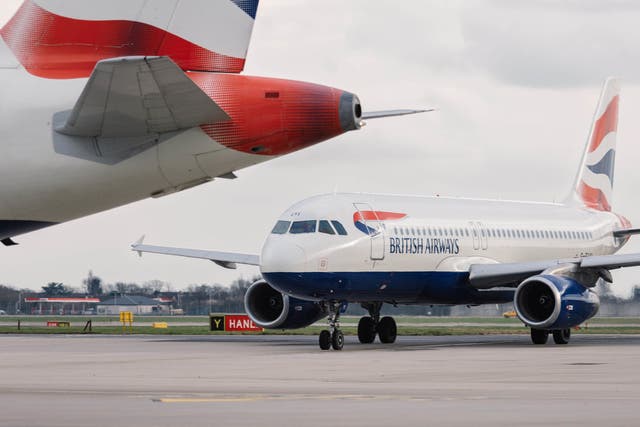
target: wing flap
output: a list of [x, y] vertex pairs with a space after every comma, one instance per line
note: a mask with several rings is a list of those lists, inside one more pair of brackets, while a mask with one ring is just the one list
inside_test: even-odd
[[101, 61], [96, 66], [82, 94], [65, 122], [56, 128], [57, 132], [68, 135], [106, 139], [113, 138], [131, 138], [166, 133], [226, 120], [230, 117], [211, 99], [168, 57], [126, 57]]

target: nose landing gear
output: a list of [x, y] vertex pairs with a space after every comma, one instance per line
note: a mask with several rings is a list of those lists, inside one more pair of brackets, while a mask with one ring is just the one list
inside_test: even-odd
[[335, 350], [342, 350], [344, 343], [344, 337], [343, 333], [340, 329], [339, 324], [340, 311], [341, 303], [329, 303], [329, 330], [322, 330], [319, 336], [319, 345], [322, 350], [328, 350], [332, 348]]

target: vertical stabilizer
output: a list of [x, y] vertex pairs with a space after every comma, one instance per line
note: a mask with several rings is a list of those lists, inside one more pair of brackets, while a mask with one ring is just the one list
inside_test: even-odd
[[237, 73], [243, 70], [259, 0], [25, 0], [15, 15], [0, 31], [1, 37], [27, 71], [39, 77], [58, 79], [88, 77], [98, 61], [112, 58], [132, 56], [168, 56], [185, 71], [200, 71]]
[[608, 78], [604, 83], [579, 170], [575, 183], [571, 200], [593, 209], [604, 211], [611, 211], [617, 130], [620, 86], [617, 78]]

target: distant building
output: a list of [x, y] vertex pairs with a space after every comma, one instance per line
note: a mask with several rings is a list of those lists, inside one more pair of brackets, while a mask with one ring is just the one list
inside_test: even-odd
[[96, 305], [101, 301], [97, 298], [85, 297], [26, 297], [24, 301], [27, 307], [27, 313], [45, 315], [81, 314], [94, 314]]
[[117, 315], [121, 312], [131, 312], [138, 315], [162, 313], [166, 312], [166, 306], [164, 306], [158, 301], [148, 297], [142, 296], [132, 296], [124, 295], [122, 296], [115, 296], [107, 300], [101, 302], [97, 304], [97, 314], [104, 315]]

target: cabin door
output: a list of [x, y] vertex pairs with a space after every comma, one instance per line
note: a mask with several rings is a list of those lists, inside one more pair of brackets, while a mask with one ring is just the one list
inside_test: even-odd
[[373, 260], [383, 260], [385, 256], [385, 233], [377, 213], [368, 203], [353, 203], [357, 211], [354, 215], [354, 223], [359, 230], [369, 235], [371, 247], [370, 250], [370, 258]]
[[475, 221], [469, 221], [471, 228], [473, 240], [473, 246], [474, 250], [488, 250], [488, 231], [481, 222]]

